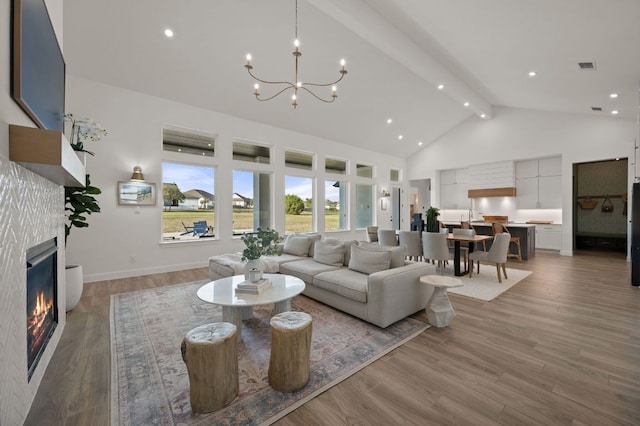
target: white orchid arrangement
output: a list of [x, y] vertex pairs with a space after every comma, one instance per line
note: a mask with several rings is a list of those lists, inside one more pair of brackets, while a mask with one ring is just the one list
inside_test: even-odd
[[64, 115], [65, 123], [70, 123], [71, 127], [71, 133], [70, 144], [75, 151], [85, 152], [93, 156], [94, 152], [89, 151], [84, 148], [84, 142], [89, 141], [97, 142], [107, 135], [107, 131], [98, 123], [93, 119], [85, 117], [83, 118], [76, 118], [71, 112]]

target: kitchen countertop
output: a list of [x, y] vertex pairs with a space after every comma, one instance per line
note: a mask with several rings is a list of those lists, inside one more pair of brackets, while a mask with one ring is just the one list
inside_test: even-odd
[[[509, 222], [505, 224], [508, 227], [523, 227], [521, 228], [535, 227], [535, 224], [529, 224], [521, 222]], [[476, 221], [472, 221], [470, 225], [477, 226], [492, 226], [492, 222]], [[460, 221], [442, 221], [446, 225], [460, 225]]]

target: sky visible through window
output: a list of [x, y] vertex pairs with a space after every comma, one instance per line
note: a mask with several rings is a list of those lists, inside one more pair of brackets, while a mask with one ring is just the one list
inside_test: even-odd
[[286, 195], [290, 194], [299, 196], [303, 200], [308, 199], [306, 198], [312, 199], [313, 196], [312, 191], [312, 178], [306, 178], [290, 176], [285, 176], [285, 191]]
[[163, 165], [163, 183], [175, 183], [181, 192], [185, 192], [194, 189], [203, 190], [215, 195], [214, 167], [167, 163], [166, 161]]

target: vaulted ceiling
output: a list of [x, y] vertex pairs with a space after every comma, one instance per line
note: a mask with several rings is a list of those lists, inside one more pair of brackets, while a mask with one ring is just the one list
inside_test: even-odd
[[[294, 0], [64, 0], [64, 52], [69, 74], [389, 154], [408, 157], [466, 120], [491, 119], [495, 105], [582, 114], [609, 115], [615, 110], [619, 119], [637, 119], [640, 75], [640, 0], [299, 0], [298, 10], [301, 47], [300, 80], [323, 83], [338, 77], [339, 59], [346, 58], [348, 74], [339, 86], [337, 102], [327, 105], [302, 92], [294, 110], [287, 94], [268, 102], [257, 102], [252, 94], [254, 82], [244, 68], [246, 53], [252, 53], [255, 74], [267, 80], [293, 80]], [[577, 64], [581, 62], [595, 62], [595, 70], [582, 70]], [[174, 38], [165, 37], [165, 27], [174, 30]], [[269, 95], [269, 87], [261, 86], [262, 94]], [[591, 107], [601, 107], [602, 111], [594, 112]]]

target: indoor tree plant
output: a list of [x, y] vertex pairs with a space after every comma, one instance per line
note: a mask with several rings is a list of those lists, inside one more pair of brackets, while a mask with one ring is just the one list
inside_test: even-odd
[[439, 209], [435, 207], [431, 206], [425, 211], [426, 227], [427, 232], [439, 232], [439, 227], [437, 218], [440, 214]]
[[279, 233], [275, 230], [267, 228], [265, 229], [259, 227], [256, 233], [251, 233], [242, 235], [241, 240], [245, 243], [246, 247], [242, 253], [242, 261], [247, 261], [245, 268], [245, 279], [249, 278], [248, 274], [251, 269], [255, 269], [260, 270], [260, 276], [263, 270], [262, 264], [259, 260], [261, 256], [266, 255], [264, 256], [279, 254], [277, 244], [280, 240]]
[[[65, 186], [65, 211], [67, 218], [65, 225], [65, 246], [72, 227], [84, 228], [88, 226], [86, 215], [100, 212], [98, 201], [94, 196], [101, 193], [100, 189], [91, 185], [89, 174], [86, 174], [85, 187], [77, 187]], [[72, 114], [65, 114], [65, 123], [69, 123], [70, 130], [68, 139], [72, 148], [79, 153], [94, 155], [91, 151], [86, 150], [84, 144], [88, 141], [100, 141], [108, 132], [92, 119], [86, 118], [79, 119]], [[79, 301], [82, 293], [83, 279], [82, 265], [67, 265], [65, 269], [66, 275], [66, 310], [68, 311], [74, 308]]]

